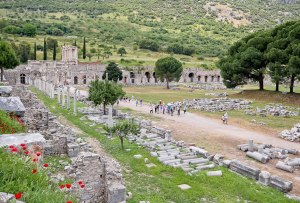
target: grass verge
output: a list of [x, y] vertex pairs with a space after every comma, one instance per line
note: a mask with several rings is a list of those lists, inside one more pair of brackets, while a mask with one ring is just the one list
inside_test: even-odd
[[[178, 203], [209, 202], [224, 202], [228, 203], [244, 201], [245, 200], [253, 202], [296, 202], [286, 198], [284, 194], [274, 189], [257, 184], [256, 182], [230, 172], [225, 168], [221, 167], [217, 168], [223, 171], [223, 177], [207, 177], [205, 171], [193, 176], [189, 176], [181, 170], [169, 167], [162, 164], [154, 158], [150, 156], [149, 152], [135, 144], [124, 142], [126, 148], [132, 149], [129, 151], [122, 151], [120, 146], [119, 139], [108, 139], [103, 135], [99, 133], [102, 127], [98, 125], [90, 126], [88, 122], [82, 122], [80, 119], [82, 115], [75, 116], [70, 112], [57, 104], [56, 100], [52, 100], [36, 89], [31, 89], [36, 93], [38, 97], [50, 110], [50, 111], [58, 116], [63, 116], [74, 125], [75, 125], [89, 136], [97, 138], [106, 152], [111, 154], [123, 167], [123, 173], [128, 191], [133, 192], [133, 198], [127, 202], [134, 203], [146, 200], [152, 202], [159, 203], [174, 202]], [[137, 160], [132, 157], [136, 154], [141, 154], [144, 158], [148, 158], [150, 162], [157, 165], [153, 168], [147, 168], [143, 159]], [[183, 191], [178, 188], [178, 184], [187, 184], [191, 186], [191, 189]]]

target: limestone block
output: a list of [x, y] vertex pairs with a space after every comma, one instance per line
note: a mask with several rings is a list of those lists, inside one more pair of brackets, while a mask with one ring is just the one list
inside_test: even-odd
[[292, 166], [288, 165], [281, 161], [278, 161], [276, 165], [276, 168], [283, 170], [288, 172], [293, 173], [295, 169], [294, 166]]
[[251, 166], [248, 165], [240, 161], [234, 160], [230, 163], [230, 164], [229, 168], [233, 171], [245, 176], [251, 178], [255, 180], [258, 180], [260, 172], [261, 172], [258, 168]]
[[208, 151], [207, 151], [203, 149], [198, 147], [191, 146], [189, 147], [190, 151], [191, 151], [198, 155], [205, 156], [203, 157], [208, 157], [209, 155]]
[[207, 172], [207, 176], [222, 176], [222, 171], [218, 170], [219, 171], [209, 171]]
[[0, 147], [15, 145], [19, 146], [20, 144], [24, 143], [28, 145], [39, 145], [43, 148], [46, 142], [46, 141], [43, 136], [39, 133], [21, 133], [19, 134], [4, 134], [0, 136]]
[[212, 164], [205, 165], [201, 166], [197, 166], [196, 169], [199, 170], [204, 170], [211, 169], [215, 167], [215, 164], [212, 163]]
[[177, 186], [182, 190], [186, 190], [191, 188], [192, 187], [186, 184], [182, 184]]
[[72, 157], [76, 157], [79, 153], [79, 149], [80, 149], [78, 144], [72, 143], [68, 143], [67, 146], [68, 152], [68, 156], [72, 158]]
[[13, 90], [12, 86], [0, 86], [0, 96], [3, 97], [7, 97], [11, 96], [12, 90]]
[[136, 159], [141, 159], [142, 157], [143, 156], [139, 154], [137, 155], [132, 156]]
[[125, 186], [119, 183], [115, 183], [113, 184], [108, 186], [107, 193], [107, 203], [117, 203], [121, 202], [126, 201], [126, 190]]
[[292, 166], [300, 166], [300, 158], [293, 158], [295, 159], [291, 159], [287, 161], [287, 165]]
[[259, 177], [258, 182], [266, 186], [269, 185], [270, 179], [271, 176], [269, 172], [265, 171], [262, 171], [259, 175]]
[[287, 181], [277, 176], [271, 176], [269, 186], [270, 186], [274, 188], [279, 189], [281, 191], [286, 193], [291, 191], [293, 187], [293, 183], [289, 181]]
[[157, 152], [150, 152], [150, 155], [153, 157], [157, 157], [158, 156]]
[[0, 97], [0, 110], [2, 110], [11, 113], [11, 112], [14, 113], [19, 116], [23, 117], [25, 113], [26, 110], [24, 106], [19, 97]]
[[265, 164], [266, 163], [269, 161], [269, 158], [263, 154], [257, 152], [253, 152], [249, 151], [246, 153], [247, 156], [252, 158], [260, 162]]

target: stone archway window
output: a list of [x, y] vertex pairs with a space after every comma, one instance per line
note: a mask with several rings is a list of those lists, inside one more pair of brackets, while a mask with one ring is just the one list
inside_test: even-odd
[[125, 75], [124, 80], [125, 85], [127, 82], [127, 77]]
[[156, 74], [157, 73], [153, 72], [153, 78], [155, 79], [155, 83], [157, 83], [157, 79]]
[[214, 82], [214, 76], [211, 76], [211, 82]]
[[130, 78], [135, 78], [135, 73], [134, 72], [130, 72]]
[[147, 79], [148, 84], [150, 82], [151, 74], [148, 72], [146, 72], [145, 75]]
[[74, 78], [74, 84], [78, 84], [78, 77], [76, 75]]
[[205, 76], [205, 82], [207, 82], [208, 78], [208, 76]]
[[217, 82], [220, 82], [220, 76], [217, 77]]
[[20, 74], [20, 82], [21, 84], [25, 84], [26, 82], [26, 75], [24, 74]]
[[190, 78], [190, 82], [193, 82], [194, 78], [194, 73], [189, 73], [188, 77]]
[[198, 82], [202, 81], [201, 80], [201, 76], [198, 76]]
[[87, 83], [86, 76], [85, 74], [83, 77], [83, 84], [86, 84]]

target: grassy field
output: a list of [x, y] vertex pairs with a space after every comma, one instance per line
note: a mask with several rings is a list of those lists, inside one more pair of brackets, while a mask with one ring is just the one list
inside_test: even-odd
[[[239, 90], [218, 90], [214, 91], [200, 90], [196, 90], [192, 92], [187, 88], [182, 88], [179, 90], [168, 90], [163, 87], [125, 87], [124, 89], [129, 97], [134, 96], [135, 98], [142, 99], [146, 102], [157, 103], [161, 100], [165, 102], [165, 103], [170, 102], [183, 101], [184, 99], [207, 98], [212, 98], [212, 96], [205, 96], [205, 93], [214, 92], [227, 92], [230, 98], [240, 98], [249, 100], [254, 101], [252, 105], [254, 109], [257, 107], [262, 108], [266, 105], [270, 103], [280, 103], [285, 105], [292, 106], [298, 108], [300, 107], [300, 88], [298, 87], [294, 90], [299, 93], [291, 94], [282, 94], [281, 92], [277, 93], [270, 90], [274, 88], [270, 86], [266, 86], [267, 91], [258, 91], [257, 87], [251, 86], [246, 86]], [[229, 112], [230, 118], [235, 120], [238, 124], [244, 123], [242, 124], [245, 125], [252, 126], [251, 120], [255, 119], [258, 122], [262, 122], [266, 123], [266, 126], [261, 128], [272, 129], [274, 133], [282, 130], [291, 128], [292, 126], [300, 121], [300, 115], [296, 117], [285, 118], [279, 117], [270, 116], [264, 117], [247, 115], [242, 111], [235, 110]], [[204, 112], [194, 111], [197, 113], [210, 117], [219, 119], [223, 113], [221, 112]], [[287, 91], [287, 89], [282, 88], [281, 91]], [[250, 90], [243, 90], [248, 89]]]
[[[82, 122], [80, 119], [82, 115], [75, 116], [67, 110], [58, 106], [56, 100], [52, 100], [37, 90], [33, 89], [37, 94], [38, 98], [41, 99], [51, 112], [58, 116], [62, 116], [82, 130], [88, 136], [94, 137], [98, 139], [103, 149], [114, 157], [122, 165], [123, 173], [128, 191], [133, 192], [133, 198], [127, 202], [134, 203], [141, 201], [148, 201], [158, 203], [176, 202], [177, 203], [212, 202], [225, 202], [227, 203], [248, 201], [255, 202], [296, 202], [286, 198], [282, 193], [274, 189], [262, 186], [253, 181], [230, 172], [226, 168], [220, 167], [219, 169], [223, 171], [223, 177], [207, 177], [204, 170], [197, 175], [191, 176], [185, 174], [182, 170], [173, 168], [163, 165], [154, 158], [150, 156], [149, 152], [135, 144], [131, 144], [126, 141], [124, 146], [132, 151], [122, 151], [120, 146], [119, 139], [108, 139], [101, 133], [102, 129], [101, 125], [90, 126], [91, 122], [89, 121]], [[146, 167], [143, 159], [139, 160], [132, 158], [136, 154], [141, 154], [144, 158], [148, 158], [150, 162], [156, 164], [156, 167], [150, 169]], [[179, 184], [189, 184], [192, 188], [182, 192], [178, 187]]]

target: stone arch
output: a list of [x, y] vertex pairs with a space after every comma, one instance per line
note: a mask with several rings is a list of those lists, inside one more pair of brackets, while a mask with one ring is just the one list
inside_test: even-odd
[[20, 73], [20, 82], [21, 84], [25, 84], [26, 82], [26, 76], [23, 72], [21, 75]]
[[86, 75], [83, 75], [82, 79], [83, 77], [83, 84], [86, 84], [87, 83], [87, 79]]
[[155, 79], [155, 83], [157, 83], [157, 79], [156, 74], [157, 73], [153, 72], [153, 78]]
[[127, 76], [125, 76], [124, 78], [124, 82], [126, 85], [127, 81]]
[[202, 81], [201, 80], [201, 76], [199, 75], [196, 77], [198, 78], [198, 82]]
[[206, 84], [208, 81], [208, 76], [207, 75], [204, 77], [205, 79]]
[[75, 85], [78, 84], [78, 77], [76, 75], [74, 78], [74, 83]]
[[190, 78], [190, 82], [193, 82], [194, 80], [194, 73], [192, 72], [190, 73], [189, 73], [188, 77]]
[[148, 84], [150, 82], [151, 74], [148, 72], [146, 72], [145, 75], [147, 79]]
[[220, 82], [220, 76], [217, 76], [217, 82]]
[[132, 85], [133, 84], [135, 83], [135, 73], [134, 72], [130, 72], [130, 77]]
[[214, 82], [215, 77], [213, 76], [211, 76], [211, 82]]

